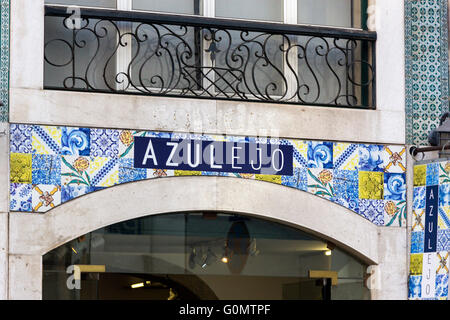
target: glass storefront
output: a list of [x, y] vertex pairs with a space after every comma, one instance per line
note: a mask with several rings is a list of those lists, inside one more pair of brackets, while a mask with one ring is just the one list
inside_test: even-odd
[[[288, 226], [254, 217], [214, 212], [194, 212], [157, 215], [127, 221], [99, 229], [67, 243], [47, 253], [43, 258], [43, 299], [178, 299], [182, 300], [205, 299], [250, 299], [254, 300], [307, 299], [324, 299], [331, 293], [331, 299], [370, 299], [369, 291], [364, 285], [364, 277], [367, 266], [330, 243]], [[318, 273], [334, 280], [328, 282], [313, 275]]]

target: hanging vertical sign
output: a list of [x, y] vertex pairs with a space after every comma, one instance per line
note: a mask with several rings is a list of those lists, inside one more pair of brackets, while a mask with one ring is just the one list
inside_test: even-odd
[[423, 261], [422, 284], [422, 298], [435, 298], [436, 274], [436, 269], [437, 265], [436, 260], [437, 238], [438, 208], [438, 204], [439, 190], [437, 185], [432, 186], [426, 186], [425, 213], [425, 221], [424, 248]]
[[436, 252], [437, 242], [437, 234], [438, 212], [438, 199], [439, 193], [437, 184], [433, 186], [426, 186], [426, 201], [425, 205], [426, 213], [425, 219], [424, 250], [425, 253], [432, 252]]

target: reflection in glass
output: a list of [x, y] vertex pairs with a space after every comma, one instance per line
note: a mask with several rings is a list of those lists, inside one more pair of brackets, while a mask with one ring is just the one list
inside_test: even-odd
[[89, 0], [45, 0], [45, 4], [58, 4], [70, 6], [68, 5], [75, 5], [87, 7], [95, 7], [112, 8], [116, 8], [116, 0], [93, 0], [95, 1]]
[[297, 0], [297, 21], [301, 24], [307, 24], [340, 27], [361, 27], [354, 25], [352, 13], [359, 0], [356, 1], [352, 0]]
[[[309, 270], [338, 271], [338, 285], [332, 288], [332, 299], [364, 299], [369, 297], [363, 282], [366, 266], [337, 248], [333, 248], [331, 256], [324, 253], [330, 250], [326, 242], [293, 228], [280, 224], [246, 216], [207, 212], [203, 213], [181, 213], [152, 216], [123, 222], [97, 230], [50, 251], [44, 256], [43, 299], [169, 299], [249, 299], [321, 299], [321, 287], [317, 285], [316, 280], [308, 278]], [[68, 290], [67, 279], [71, 275], [65, 272], [70, 265], [104, 265], [107, 273], [81, 273], [81, 290]]]
[[215, 0], [215, 13], [216, 17], [221, 17], [243, 19], [272, 21], [283, 22], [283, 2], [278, 0], [244, 0], [246, 1], [238, 0]]
[[154, 11], [170, 13], [185, 14], [199, 14], [199, 0], [163, 0], [165, 1], [157, 0], [133, 0], [133, 10], [137, 10]]

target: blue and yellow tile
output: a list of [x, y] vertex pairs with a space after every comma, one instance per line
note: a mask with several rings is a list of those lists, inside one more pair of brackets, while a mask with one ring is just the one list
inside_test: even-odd
[[357, 144], [343, 143], [333, 143], [333, 157], [334, 169], [351, 170], [358, 170], [359, 160], [359, 147]]
[[33, 154], [32, 157], [32, 184], [61, 185], [61, 156], [57, 155]]
[[94, 191], [92, 187], [84, 185], [70, 184], [72, 185], [63, 185], [61, 188], [61, 203], [64, 203], [71, 200]]
[[438, 225], [439, 229], [450, 229], [450, 206], [440, 206], [439, 208], [438, 221]]
[[18, 124], [10, 124], [10, 153], [32, 153], [32, 137], [33, 127], [32, 125]]
[[411, 232], [411, 253], [423, 253], [424, 251], [424, 231], [413, 231], [415, 232]]
[[53, 126], [44, 126], [34, 125], [32, 133], [32, 152], [38, 154], [46, 154], [57, 155], [61, 154], [61, 139], [62, 135], [61, 128]]
[[406, 149], [404, 146], [390, 145], [385, 145], [382, 154], [384, 171], [394, 173], [406, 173]]
[[10, 211], [32, 212], [32, 184], [14, 183], [10, 183]]
[[449, 281], [449, 275], [448, 273], [446, 274], [440, 274], [436, 275], [436, 279], [435, 296], [438, 298], [444, 298], [448, 297]]
[[384, 166], [383, 155], [384, 145], [372, 145], [360, 144], [359, 147], [359, 170], [364, 171], [384, 171]]
[[413, 275], [420, 275], [422, 274], [423, 266], [423, 254], [421, 253], [419, 254], [411, 254], [410, 257], [410, 274]]
[[277, 184], [281, 184], [282, 181], [281, 177], [283, 176], [279, 175], [271, 175], [255, 174], [255, 178], [253, 179], [257, 180], [269, 182]]
[[406, 204], [406, 200], [399, 200], [401, 201], [393, 200], [384, 200], [384, 216], [385, 226], [390, 226], [401, 227], [406, 225], [406, 217], [407, 211]]
[[358, 187], [359, 183], [358, 178], [358, 172], [354, 170], [336, 170], [336, 168], [333, 172], [333, 187], [335, 192], [336, 202], [355, 212], [359, 213], [359, 191]]
[[422, 186], [423, 187], [414, 187], [413, 190], [413, 209], [423, 209], [425, 208], [426, 188]]
[[413, 171], [414, 171], [413, 176], [413, 183], [415, 187], [418, 186], [425, 186], [426, 184], [426, 165], [415, 165]]
[[122, 158], [118, 160], [119, 164], [119, 182], [117, 183], [123, 183], [135, 181], [143, 180], [147, 178], [147, 169], [143, 168], [134, 168], [134, 166], [133, 159], [123, 158]]
[[293, 147], [293, 157], [294, 161], [293, 165], [294, 167], [305, 168], [308, 166], [307, 162], [308, 156], [307, 152], [308, 148], [308, 144], [306, 141], [300, 140], [294, 140], [288, 139], [290, 140], [285, 140], [287, 145], [292, 145]]
[[384, 215], [384, 200], [364, 199], [359, 199], [359, 214], [371, 222], [379, 226], [385, 226]]
[[282, 185], [299, 189], [300, 190], [307, 191], [307, 175], [306, 168], [302, 167], [294, 167], [292, 176], [282, 176]]
[[101, 157], [91, 157], [89, 166], [86, 171], [90, 175], [91, 186], [100, 187], [109, 187], [115, 185], [119, 183], [119, 164], [117, 158]]
[[119, 141], [120, 131], [113, 129], [90, 129], [90, 154], [92, 157], [113, 158], [119, 158]]
[[308, 192], [332, 201], [335, 199], [336, 195], [333, 186], [333, 170], [321, 168], [307, 168], [307, 180], [308, 184], [307, 189]]
[[61, 185], [77, 185], [92, 186], [91, 181], [91, 177], [88, 172], [88, 169], [91, 164], [91, 157], [80, 156], [74, 155], [66, 155], [61, 157]]
[[384, 185], [384, 177], [383, 172], [373, 172], [359, 171], [359, 199], [368, 199], [379, 200], [383, 199]]
[[446, 184], [439, 185], [439, 206], [449, 206], [450, 204], [450, 183]]
[[450, 183], [450, 161], [446, 161], [448, 162], [440, 162], [439, 165], [439, 184], [445, 184]]
[[32, 154], [12, 153], [10, 155], [10, 183], [19, 183], [32, 184]]
[[90, 130], [91, 129], [87, 128], [61, 127], [61, 155], [75, 155], [90, 156]]
[[42, 184], [38, 185], [33, 185], [32, 192], [32, 206], [34, 212], [45, 212], [61, 204], [61, 187], [58, 185], [47, 185]]
[[426, 186], [437, 185], [439, 184], [439, 164], [437, 163], [428, 163], [426, 166]]
[[422, 289], [421, 287], [422, 279], [422, 275], [410, 275], [409, 278], [409, 283], [408, 288], [409, 286], [408, 294], [408, 298], [411, 299], [420, 299], [421, 297], [421, 293]]
[[403, 173], [389, 173], [387, 171], [384, 175], [384, 200], [406, 200], [406, 175]]
[[424, 231], [425, 217], [425, 209], [423, 208], [421, 209], [413, 209], [412, 221], [412, 225], [411, 230], [414, 231]]

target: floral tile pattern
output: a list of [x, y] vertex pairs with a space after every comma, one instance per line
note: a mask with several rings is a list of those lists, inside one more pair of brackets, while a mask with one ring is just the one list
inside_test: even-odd
[[375, 224], [380, 226], [384, 225], [384, 205], [383, 200], [361, 199], [360, 203], [359, 201], [359, 206], [360, 214], [367, 219]]
[[[378, 225], [395, 226], [405, 226], [406, 213], [403, 165], [405, 164], [403, 146], [365, 145], [341, 142], [313, 141], [251, 137], [231, 137], [182, 133], [174, 133], [132, 130], [101, 129], [77, 127], [26, 125], [11, 124], [10, 174], [11, 192], [18, 188], [17, 184], [27, 185], [32, 197], [19, 203], [18, 192], [11, 199], [11, 207], [18, 211], [37, 212], [45, 212], [58, 205], [92, 192], [119, 184], [148, 179], [175, 176], [226, 176], [270, 182], [308, 192], [331, 201], [356, 213]], [[210, 141], [231, 141], [291, 145], [293, 149], [293, 175], [289, 176], [218, 172], [148, 169], [134, 168], [134, 137], [143, 137], [191, 139]]]
[[119, 155], [119, 139], [120, 133], [118, 130], [110, 129], [90, 129], [90, 142], [91, 146], [90, 151], [90, 155], [94, 157], [106, 157], [117, 158]]
[[[424, 164], [419, 164], [414, 167], [414, 173], [413, 206], [411, 224], [411, 234], [410, 285], [410, 299], [423, 299], [431, 300], [435, 299], [444, 300], [448, 300], [449, 272], [450, 232], [450, 182], [448, 179], [448, 172], [449, 166], [447, 161], [441, 161]], [[430, 269], [430, 265], [432, 269], [436, 266], [435, 275], [435, 287], [425, 291], [420, 281], [416, 278], [434, 271]], [[435, 206], [436, 201], [438, 204], [437, 213], [437, 217], [433, 214], [427, 215], [427, 211], [431, 213], [431, 205]], [[435, 190], [438, 188], [438, 199], [431, 198], [431, 190]], [[418, 263], [418, 254], [423, 254], [423, 258], [422, 269]], [[426, 265], [425, 254], [428, 260], [435, 260], [430, 264]], [[437, 228], [432, 226], [437, 219]], [[427, 282], [427, 289], [431, 284]], [[430, 198], [427, 201], [427, 192]], [[412, 286], [415, 292], [411, 292]]]
[[32, 131], [33, 127], [31, 125], [15, 124], [11, 124], [10, 129], [10, 153], [32, 153]]
[[318, 168], [307, 168], [307, 183], [308, 181], [307, 190], [308, 192], [321, 197], [325, 198], [332, 201], [335, 197], [335, 192], [333, 186], [333, 174], [331, 170]]
[[10, 210], [15, 211], [19, 211], [28, 212], [32, 211], [32, 184], [12, 183], [10, 186]]
[[406, 200], [402, 200], [398, 201], [394, 200], [384, 200], [384, 221], [386, 226], [398, 226], [400, 227], [406, 225], [407, 211]]

